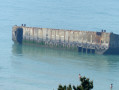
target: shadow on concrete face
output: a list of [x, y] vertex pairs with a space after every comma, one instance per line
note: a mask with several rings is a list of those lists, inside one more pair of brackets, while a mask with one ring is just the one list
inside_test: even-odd
[[21, 44], [22, 44], [23, 36], [23, 28], [18, 28], [15, 34], [16, 34], [16, 38], [18, 43]]

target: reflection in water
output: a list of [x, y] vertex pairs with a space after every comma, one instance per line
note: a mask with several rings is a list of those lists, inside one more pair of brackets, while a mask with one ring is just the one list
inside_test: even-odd
[[20, 44], [14, 43], [12, 46], [12, 52], [15, 54], [20, 55], [21, 54], [22, 56], [22, 45]]
[[[52, 87], [52, 88], [55, 87], [56, 88], [59, 83], [62, 83], [67, 84], [71, 82], [74, 84], [77, 84], [78, 82], [76, 76], [80, 73], [89, 77], [94, 80], [94, 86], [95, 84], [94, 90], [98, 90], [99, 86], [102, 90], [104, 89], [104, 87], [100, 87], [101, 84], [102, 86], [106, 85], [105, 90], [109, 87], [107, 86], [111, 84], [109, 83], [114, 83], [118, 84], [117, 81], [119, 81], [119, 79], [115, 78], [119, 75], [118, 73], [119, 67], [119, 56], [115, 55], [102, 55], [90, 54], [86, 54], [70, 51], [63, 50], [57, 49], [47, 48], [43, 47], [31, 46], [25, 45], [13, 44], [12, 49], [14, 56], [18, 57], [20, 56], [19, 60], [15, 58], [16, 59], [12, 60], [12, 64], [16, 71], [14, 72], [21, 72], [29, 75], [27, 77], [34, 77], [36, 81], [32, 82], [32, 84], [34, 83], [38, 84], [39, 83], [42, 85], [44, 85], [44, 83], [49, 82], [48, 85]], [[37, 80], [41, 81], [40, 82], [36, 83]], [[30, 75], [32, 76], [29, 76]], [[103, 81], [105, 82], [102, 82]]]
[[[45, 58], [45, 56], [49, 57], [60, 58], [74, 60], [86, 61], [88, 65], [89, 64], [90, 64], [97, 67], [100, 66], [98, 67], [102, 67], [106, 65], [110, 66], [117, 63], [118, 61], [119, 63], [119, 56], [115, 55], [103, 55], [91, 54], [87, 54], [70, 51], [57, 49], [55, 49], [42, 47], [32, 46], [25, 45], [13, 44], [12, 48], [13, 46], [12, 52], [16, 55], [23, 55], [28, 57], [31, 58], [36, 57], [33, 59], [38, 59], [44, 56]], [[45, 60], [47, 61], [50, 59]], [[91, 63], [88, 63], [89, 62]]]

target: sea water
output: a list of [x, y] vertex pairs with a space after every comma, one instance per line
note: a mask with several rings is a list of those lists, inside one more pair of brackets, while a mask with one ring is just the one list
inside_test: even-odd
[[110, 84], [113, 83], [113, 90], [119, 90], [119, 55], [106, 55], [86, 54], [75, 52], [56, 49], [47, 48], [24, 45], [13, 44], [15, 43], [12, 40], [12, 25], [18, 25], [25, 24], [30, 27], [54, 28], [59, 29], [63, 29], [89, 31], [100, 31], [103, 29], [109, 32], [113, 32], [119, 34], [119, 4], [119, 0], [98, 0], [100, 1], [92, 0], [37, 0], [4, 0], [0, 2], [0, 42], [1, 40], [0, 47], [0, 90], [53, 90], [57, 90], [59, 84], [66, 85], [72, 84], [78, 86], [80, 83], [78, 76], [79, 72], [83, 76], [85, 76], [94, 82], [94, 86], [93, 90], [110, 90]]

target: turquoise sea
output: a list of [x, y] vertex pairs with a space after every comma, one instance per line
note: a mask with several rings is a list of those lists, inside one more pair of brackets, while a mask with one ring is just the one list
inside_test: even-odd
[[107, 32], [113, 32], [119, 34], [119, 1], [117, 0], [98, 0], [100, 1], [92, 0], [37, 0], [4, 0], [0, 2], [0, 42], [1, 40], [0, 47], [0, 90], [53, 90], [57, 90], [58, 85], [61, 84], [65, 85], [71, 84], [76, 85], [80, 84], [78, 76], [79, 72], [83, 76], [87, 77], [94, 81], [94, 90], [110, 90], [110, 84], [113, 83], [113, 90], [119, 90], [119, 55], [104, 55], [88, 54], [84, 54], [76, 52], [48, 48], [38, 47], [23, 45], [14, 44], [12, 40], [12, 25], [18, 25], [25, 24], [30, 27], [54, 28], [61, 29], [66, 29], [88, 31], [100, 31], [103, 29], [107, 30]]

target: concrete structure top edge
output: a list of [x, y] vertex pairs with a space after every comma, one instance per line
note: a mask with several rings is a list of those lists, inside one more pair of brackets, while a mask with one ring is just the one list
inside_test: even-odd
[[[48, 28], [44, 28], [36, 27], [32, 27], [20, 26], [15, 25], [12, 27], [25, 28], [29, 28], [36, 29], [34, 28], [39, 29], [45, 29], [56, 30], [65, 31], [69, 31], [73, 32], [71, 31], [76, 32], [83, 32], [94, 33], [99, 32], [97, 31], [89, 31], [77, 30], [64, 29], [60, 29]], [[103, 33], [111, 34], [115, 34], [116, 33], [108, 32], [101, 32]], [[117, 33], [116, 35], [118, 35]], [[102, 31], [99, 31], [100, 32]]]

